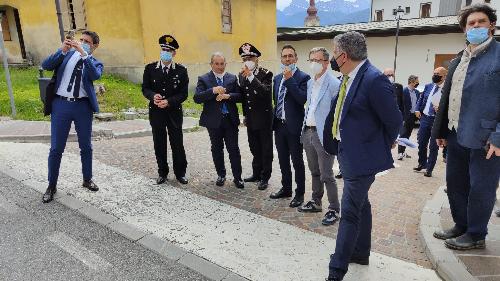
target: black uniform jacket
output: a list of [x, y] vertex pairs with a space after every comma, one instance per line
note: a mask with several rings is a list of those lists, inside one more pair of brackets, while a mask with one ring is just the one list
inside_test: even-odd
[[272, 129], [273, 114], [272, 95], [272, 85], [273, 73], [265, 68], [259, 67], [254, 71], [254, 77], [251, 82], [240, 74], [239, 77], [239, 81], [242, 97], [243, 113], [245, 117], [247, 127], [253, 130], [266, 129]]

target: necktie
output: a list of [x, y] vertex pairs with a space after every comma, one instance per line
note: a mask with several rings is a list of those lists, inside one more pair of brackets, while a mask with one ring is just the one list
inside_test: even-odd
[[276, 111], [276, 115], [278, 119], [285, 119], [283, 118], [282, 118], [284, 107], [284, 100], [286, 93], [287, 89], [286, 89], [285, 85], [282, 84], [280, 90], [278, 94], [277, 107]]
[[78, 98], [79, 96], [81, 80], [82, 80], [83, 61], [84, 60], [80, 59], [75, 66], [72, 73], [69, 84], [68, 85], [67, 90], [68, 94], [72, 89], [73, 91], [73, 96], [74, 98]]
[[429, 116], [433, 116], [435, 115], [435, 111], [433, 106], [432, 103], [432, 98], [439, 89], [439, 88], [440, 87], [436, 86], [433, 92], [429, 97], [430, 100], [431, 98], [428, 114], [429, 112]]
[[[222, 102], [222, 106], [221, 110], [223, 114], [225, 114], [229, 113], [228, 108], [227, 110], [227, 106], [225, 102]], [[223, 82], [221, 78], [217, 77], [216, 78], [218, 87], [219, 86], [223, 86]]]
[[344, 75], [336, 104], [334, 116], [333, 126], [332, 129], [333, 137], [334, 139], [337, 135], [339, 125], [340, 117], [346, 94], [347, 84], [349, 77], [346, 75]]
[[164, 74], [168, 74], [168, 70], [169, 70], [167, 66], [163, 67], [163, 72]]

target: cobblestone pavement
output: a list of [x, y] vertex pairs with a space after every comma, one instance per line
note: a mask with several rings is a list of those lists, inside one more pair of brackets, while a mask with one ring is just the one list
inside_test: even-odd
[[[429, 268], [431, 267], [418, 236], [418, 225], [422, 209], [425, 203], [444, 182], [444, 165], [440, 156], [432, 178], [425, 178], [422, 173], [416, 173], [411, 169], [416, 166], [417, 156], [416, 148], [408, 151], [413, 158], [395, 162], [398, 167], [378, 176], [370, 192], [370, 198], [373, 208], [373, 225], [372, 250], [387, 255], [411, 262]], [[265, 191], [258, 191], [255, 184], [247, 184], [244, 190], [237, 190], [232, 183], [229, 163], [226, 152], [226, 167], [228, 171], [228, 180], [223, 188], [215, 186], [216, 173], [212, 161], [208, 133], [205, 130], [184, 135], [185, 144], [188, 161], [188, 175], [190, 182], [186, 187], [177, 183], [171, 173], [170, 178], [173, 185], [236, 207], [248, 211], [330, 237], [335, 238], [338, 225], [327, 227], [321, 225], [322, 214], [304, 214], [288, 207], [289, 200], [269, 200], [269, 194], [279, 189], [281, 178], [276, 153], [273, 163], [273, 172], [269, 188]], [[94, 158], [104, 163], [153, 178], [157, 176], [152, 137], [113, 140], [105, 140], [94, 142]], [[251, 172], [251, 155], [248, 147], [246, 129], [241, 127], [239, 140], [242, 157], [243, 176], [249, 176]], [[310, 199], [311, 191], [310, 175], [306, 167], [306, 200]], [[68, 143], [67, 151], [78, 154], [78, 143]], [[339, 180], [339, 192], [341, 193], [343, 182]], [[324, 197], [322, 205], [327, 206], [327, 201]], [[338, 173], [337, 163], [333, 170]], [[171, 163], [171, 155], [169, 150], [169, 163]]]

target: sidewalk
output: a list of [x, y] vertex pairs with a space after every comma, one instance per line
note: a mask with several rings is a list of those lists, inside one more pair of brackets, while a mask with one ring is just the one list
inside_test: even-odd
[[[453, 226], [453, 222], [447, 197], [444, 191], [445, 187], [441, 187], [432, 200], [428, 201], [421, 218], [420, 229], [422, 240], [426, 245], [426, 251], [431, 261], [441, 277], [448, 281], [500, 281], [500, 219], [493, 213], [488, 228], [488, 235], [486, 239], [486, 249], [482, 250], [462, 251], [456, 251], [446, 248], [442, 240], [435, 239], [432, 235], [435, 230], [443, 228], [449, 228]], [[500, 191], [497, 196], [500, 198]]]
[[[50, 122], [46, 121], [1, 120], [0, 121], [0, 142], [50, 142]], [[145, 136], [151, 135], [151, 128], [148, 120], [139, 119], [134, 120], [99, 122], [94, 121], [92, 134], [94, 138], [100, 139], [121, 138], [127, 138]], [[198, 119], [190, 117], [184, 117], [183, 126], [183, 130], [188, 132], [199, 129], [198, 124]], [[68, 141], [77, 141], [74, 126], [72, 126]]]
[[[123, 232], [134, 233], [136, 241], [187, 263], [193, 260], [209, 262], [212, 268], [221, 268], [209, 277], [214, 280], [225, 280], [229, 273], [219, 273], [222, 269], [247, 279], [260, 281], [277, 280], [284, 281], [291, 280], [318, 281], [324, 279], [328, 272], [329, 255], [334, 249], [336, 240], [303, 229], [249, 212], [170, 185], [155, 186], [151, 179], [122, 169], [106, 165], [99, 161], [94, 161], [94, 177], [100, 186], [100, 192], [92, 193], [78, 187], [80, 175], [79, 169], [73, 169], [80, 165], [80, 156], [68, 153], [64, 156], [57, 196], [62, 200], [84, 202], [71, 205], [87, 213], [104, 212], [104, 216], [87, 215], [104, 225], [119, 224]], [[17, 175], [23, 183], [42, 192], [46, 186], [46, 172], [47, 168], [46, 153], [48, 146], [43, 144], [26, 144], [0, 143], [0, 168], [11, 175]], [[366, 281], [370, 280], [391, 281], [411, 280], [418, 281], [428, 281], [441, 280], [434, 271], [409, 262], [372, 252], [369, 266], [352, 265], [345, 281]]]

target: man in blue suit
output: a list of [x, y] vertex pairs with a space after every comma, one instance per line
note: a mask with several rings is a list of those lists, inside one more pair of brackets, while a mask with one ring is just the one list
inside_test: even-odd
[[292, 197], [292, 175], [290, 163], [290, 157], [294, 166], [296, 187], [295, 196], [290, 203], [289, 206], [293, 208], [300, 206], [304, 202], [305, 184], [305, 168], [303, 158], [303, 147], [300, 141], [301, 130], [304, 117], [304, 105], [307, 100], [307, 83], [311, 76], [296, 68], [297, 56], [294, 46], [286, 45], [282, 48], [281, 57], [281, 64], [282, 72], [274, 77], [273, 88], [273, 97], [275, 106], [273, 127], [275, 132], [275, 140], [282, 177], [281, 181], [282, 185], [280, 190], [270, 195], [270, 198], [275, 199]]
[[[403, 115], [404, 125], [400, 134], [400, 138], [410, 138], [413, 131], [415, 125], [416, 119], [415, 111], [417, 110], [417, 103], [421, 93], [417, 89], [419, 82], [419, 78], [414, 75], [410, 75], [408, 79], [408, 86], [403, 89]], [[398, 160], [402, 160], [406, 157], [409, 158], [411, 157], [405, 153], [406, 146], [400, 145], [398, 147]]]
[[343, 74], [338, 96], [333, 100], [331, 111], [325, 123], [324, 138], [324, 146], [328, 153], [337, 155], [344, 180], [344, 189], [341, 202], [341, 218], [337, 236], [335, 253], [330, 258], [328, 281], [341, 281], [348, 270], [348, 264], [352, 262], [368, 266], [371, 244], [372, 215], [368, 192], [375, 179], [375, 174], [394, 167], [391, 151], [395, 146], [395, 141], [402, 124], [402, 116], [394, 96], [394, 87], [387, 77], [372, 65], [367, 59], [367, 49], [365, 36], [357, 32], [348, 32], [335, 37], [333, 43], [333, 50], [332, 69]]
[[[423, 169], [427, 169], [423, 176], [431, 177], [433, 169], [436, 163], [439, 148], [434, 140], [431, 136], [431, 132], [436, 112], [435, 108], [439, 103], [444, 80], [447, 74], [447, 70], [443, 67], [439, 67], [434, 70], [432, 78], [433, 83], [426, 85], [423, 92], [417, 102], [417, 109], [415, 112], [417, 118], [420, 118], [420, 125], [417, 136], [418, 142], [418, 166], [413, 169], [418, 172]], [[429, 154], [427, 157], [427, 147], [429, 147]]]
[[218, 176], [216, 183], [217, 186], [223, 186], [226, 179], [226, 171], [224, 161], [224, 155], [223, 151], [225, 143], [229, 156], [234, 179], [233, 181], [237, 188], [244, 188], [244, 183], [241, 177], [242, 173], [241, 158], [238, 142], [238, 126], [240, 123], [236, 102], [241, 102], [241, 96], [236, 76], [225, 71], [226, 65], [225, 57], [219, 52], [215, 52], [211, 58], [211, 71], [199, 77], [194, 97], [194, 101], [199, 104], [203, 103], [203, 110], [200, 117], [200, 125], [207, 128], [211, 142], [211, 149], [213, 159]]
[[486, 4], [476, 4], [465, 8], [460, 12], [459, 25], [465, 33], [469, 45], [450, 63], [450, 72], [447, 76], [432, 133], [439, 146], [448, 146], [446, 170], [447, 194], [453, 219], [455, 225], [449, 229], [434, 232], [436, 238], [445, 240], [445, 246], [452, 249], [463, 250], [480, 249], [485, 248], [485, 238], [488, 233], [487, 228], [495, 202], [500, 175], [500, 43], [493, 38], [497, 16], [494, 9]]
[[98, 191], [98, 187], [92, 180], [92, 148], [91, 139], [93, 112], [98, 112], [99, 108], [94, 88], [93, 81], [100, 79], [104, 65], [91, 55], [99, 45], [99, 36], [93, 31], [83, 31], [79, 43], [69, 38], [64, 41], [61, 48], [43, 61], [42, 66], [45, 70], [55, 70], [57, 76], [54, 100], [45, 102], [51, 102], [51, 146], [48, 159], [48, 187], [43, 197], [43, 203], [52, 202], [56, 189], [62, 155], [65, 149], [67, 138], [73, 121], [74, 122], [79, 144], [81, 157], [83, 178], [83, 187], [93, 191]]
[[304, 212], [322, 212], [322, 198], [326, 187], [329, 204], [328, 209], [322, 222], [323, 225], [332, 225], [339, 219], [340, 207], [338, 196], [338, 189], [333, 172], [333, 165], [335, 156], [327, 153], [323, 146], [323, 135], [324, 125], [326, 118], [329, 114], [332, 100], [338, 93], [340, 81], [331, 74], [328, 70], [330, 56], [327, 50], [322, 47], [318, 47], [311, 50], [309, 56], [310, 68], [314, 78], [308, 81], [308, 85], [306, 111], [302, 129], [301, 140], [303, 144], [312, 178], [312, 199], [304, 205], [299, 207], [297, 211]]

